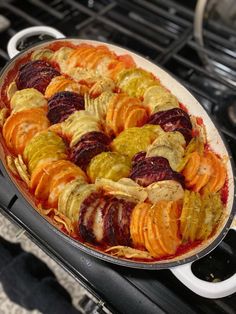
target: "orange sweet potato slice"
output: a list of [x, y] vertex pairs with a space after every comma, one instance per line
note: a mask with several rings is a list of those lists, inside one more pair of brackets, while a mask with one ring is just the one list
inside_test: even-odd
[[146, 248], [150, 253], [153, 257], [160, 257], [165, 256], [167, 252], [165, 252], [161, 246], [159, 239], [159, 235], [155, 225], [154, 214], [155, 216], [155, 209], [153, 208], [149, 211], [149, 215], [147, 215], [147, 233], [143, 234], [145, 235], [145, 246]]
[[193, 180], [194, 178], [197, 174], [198, 170], [200, 166], [200, 154], [199, 156], [198, 152], [194, 152], [190, 154], [188, 158], [188, 161], [183, 171], [183, 174], [186, 180], [189, 181]]
[[72, 163], [68, 161], [67, 160], [67, 164], [66, 168], [62, 169], [58, 174], [53, 177], [51, 183], [50, 187], [50, 191], [54, 189], [55, 187], [63, 182], [66, 182], [69, 177], [72, 176], [80, 176], [84, 178], [86, 181], [86, 176], [84, 172], [79, 168], [81, 167], [76, 166]]
[[119, 95], [117, 94], [116, 96], [112, 98], [108, 106], [108, 108], [106, 116], [106, 130], [107, 134], [112, 135], [110, 134], [114, 133], [113, 117], [113, 113], [114, 114], [118, 99], [119, 99]]
[[95, 58], [96, 52], [97, 51], [92, 50], [91, 51], [87, 53], [85, 57], [83, 58], [82, 63], [84, 65], [87, 67], [87, 66], [92, 59], [93, 61], [94, 56]]
[[[163, 208], [164, 204], [161, 203], [163, 202], [159, 202], [153, 206], [152, 209], [153, 212], [152, 217], [153, 230], [155, 237], [156, 242], [158, 242], [158, 245], [165, 254], [165, 255], [168, 254], [168, 251], [165, 246], [164, 237], [165, 230], [166, 226], [164, 225], [162, 217], [163, 213]], [[169, 202], [165, 202], [165, 205], [169, 204], [167, 203]]]
[[174, 202], [170, 202], [162, 201], [157, 204], [159, 208], [156, 212], [156, 218], [157, 220], [156, 227], [159, 231], [160, 239], [160, 241], [165, 251], [169, 254], [174, 254], [180, 244], [180, 240], [178, 237], [178, 228], [177, 213], [178, 209], [176, 203]]
[[197, 174], [191, 181], [187, 182], [187, 186], [188, 188], [192, 188], [196, 183], [199, 179], [199, 175]]
[[65, 160], [58, 160], [54, 161], [50, 158], [49, 158], [45, 160], [44, 160], [38, 164], [34, 170], [31, 175], [30, 188], [34, 191], [39, 183], [40, 180], [44, 172], [48, 173], [48, 168], [50, 168], [56, 162], [63, 161]]
[[109, 73], [108, 73], [110, 78], [116, 81], [116, 79], [119, 73], [126, 68], [124, 63], [116, 60], [117, 61], [111, 62], [110, 67]]
[[92, 69], [96, 69], [96, 68], [99, 63], [104, 57], [109, 56], [109, 55], [106, 51], [102, 51], [97, 53], [96, 53], [93, 59], [90, 59], [88, 63], [87, 61], [87, 67]]
[[219, 191], [223, 186], [225, 182], [227, 173], [226, 174], [226, 169], [223, 163], [213, 152], [209, 151], [206, 154], [206, 156], [211, 163], [212, 167], [213, 170], [210, 178], [206, 186], [205, 187], [208, 191], [213, 193]]
[[116, 135], [123, 131], [124, 127], [124, 121], [122, 118], [122, 112], [127, 105], [127, 95], [123, 94], [118, 94], [118, 96], [115, 101], [117, 102], [113, 112], [112, 121], [112, 127]]
[[96, 53], [96, 49], [94, 47], [92, 48], [84, 49], [84, 50], [79, 52], [77, 56], [78, 56], [80, 60], [79, 59], [77, 65], [84, 67], [86, 66], [85, 62], [84, 61], [87, 56], [92, 53]]
[[201, 165], [198, 171], [198, 179], [195, 181], [193, 189], [195, 192], [199, 192], [208, 182], [211, 176], [212, 172], [212, 168], [211, 163], [210, 163], [208, 158], [201, 156], [201, 162], [200, 160]]
[[39, 125], [39, 124], [31, 127], [31, 128], [27, 133], [23, 130], [18, 128], [17, 132], [18, 131], [16, 135], [14, 145], [17, 149], [17, 153], [23, 155], [24, 150], [26, 146], [34, 135], [39, 132], [44, 130], [43, 125]]
[[131, 238], [134, 245], [134, 247], [138, 248], [141, 244], [141, 242], [139, 232], [139, 228], [140, 216], [142, 211], [141, 210], [140, 205], [142, 205], [143, 204], [139, 204], [137, 205], [136, 205], [132, 212], [131, 218], [130, 229]]
[[156, 257], [156, 252], [153, 251], [152, 246], [149, 240], [149, 233], [148, 226], [150, 223], [151, 217], [149, 220], [149, 217], [150, 209], [147, 214], [144, 217], [144, 226], [146, 227], [143, 231], [144, 238], [144, 242], [146, 250], [154, 257]]
[[[49, 126], [49, 122], [45, 115], [45, 111], [40, 108], [30, 108], [32, 109], [21, 111], [11, 115], [6, 121], [3, 127], [3, 136], [5, 139], [8, 148], [12, 149], [15, 154], [22, 154], [22, 146], [18, 149], [16, 145], [17, 141], [18, 136], [24, 137], [21, 140], [22, 145], [26, 145], [29, 138], [28, 131], [35, 128], [35, 132], [38, 132], [38, 130], [44, 130]], [[36, 133], [32, 132], [34, 134]]]
[[62, 76], [58, 77], [56, 77], [56, 80], [50, 83], [46, 89], [45, 93], [45, 97], [48, 98], [52, 97], [54, 94], [58, 92], [63, 91], [66, 89], [67, 85], [72, 84], [76, 85], [76, 82], [72, 80]]
[[146, 203], [142, 203], [136, 205], [132, 213], [131, 219], [130, 230], [132, 240], [135, 247], [140, 248], [144, 247], [144, 229], [143, 231], [144, 226], [145, 216], [150, 206], [150, 205]]
[[216, 155], [209, 151], [206, 154], [206, 158], [208, 158], [208, 159], [211, 164], [212, 168], [212, 172], [211, 177], [209, 180], [209, 181], [205, 187], [206, 190], [207, 188], [209, 192], [213, 192], [214, 191], [214, 187], [216, 186], [219, 179], [220, 165], [220, 164]]
[[219, 179], [218, 182], [214, 187], [213, 192], [217, 192], [218, 191], [223, 187], [227, 177], [227, 173], [225, 165], [221, 162], [220, 163]]
[[121, 117], [120, 117], [124, 123], [126, 119], [129, 114], [133, 109], [131, 108], [138, 108], [143, 107], [141, 103], [137, 98], [126, 96], [126, 98], [123, 104], [123, 109], [121, 113]]
[[86, 180], [86, 177], [83, 171], [78, 167], [72, 164], [71, 166], [67, 166], [66, 170], [64, 172], [63, 170], [57, 175], [52, 178], [50, 186], [49, 196], [48, 200], [49, 206], [53, 207], [57, 207], [58, 200], [60, 192], [62, 191], [66, 184], [75, 179], [75, 178], [82, 177]]
[[125, 64], [126, 68], [128, 68], [135, 67], [136, 65], [133, 59], [130, 55], [120, 55], [119, 57], [118, 55], [118, 60]]
[[[89, 45], [86, 46], [80, 47], [79, 47], [71, 52], [68, 57], [69, 63], [73, 63], [74, 66], [80, 66], [80, 63], [82, 59], [83, 53], [87, 54], [94, 50], [94, 47]], [[75, 61], [76, 59], [76, 63]]]
[[113, 54], [109, 49], [108, 47], [102, 44], [103, 45], [99, 45], [96, 47], [97, 51], [105, 51], [111, 54]]
[[193, 191], [198, 192], [207, 184], [210, 178], [210, 175], [209, 174], [205, 174], [200, 176], [199, 175], [198, 179], [195, 184], [193, 188]]
[[132, 127], [137, 127], [141, 126], [146, 123], [146, 122], [148, 118], [147, 112], [146, 112], [145, 108], [132, 108], [134, 109], [130, 112], [125, 121], [124, 129], [126, 129]]
[[51, 180], [53, 179], [53, 176], [60, 172], [63, 168], [68, 166], [68, 161], [62, 160], [58, 161], [57, 161], [50, 164], [45, 167], [42, 172], [42, 175], [37, 186], [35, 190], [35, 196], [40, 199], [45, 201], [47, 200], [49, 195], [50, 189]]
[[142, 209], [140, 217], [139, 227], [138, 232], [139, 232], [140, 242], [143, 247], [145, 247], [145, 242], [144, 233], [147, 228], [146, 221], [147, 221], [146, 218], [148, 216], [151, 205], [147, 203], [143, 203]]
[[31, 177], [30, 186], [32, 190], [36, 190], [34, 189], [36, 188], [43, 173], [43, 172], [47, 172], [47, 167], [51, 165], [51, 162], [47, 161], [49, 162], [42, 163], [44, 164], [37, 165], [37, 166], [32, 173]]

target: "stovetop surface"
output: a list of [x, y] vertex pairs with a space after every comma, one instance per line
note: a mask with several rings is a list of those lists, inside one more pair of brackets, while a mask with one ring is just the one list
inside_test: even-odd
[[[1, 0], [0, 5], [0, 15], [4, 16], [3, 23], [0, 16], [0, 68], [4, 66], [9, 59], [6, 50], [7, 41], [18, 31], [26, 27], [43, 24], [52, 26], [63, 32], [66, 36], [92, 39], [117, 44], [137, 52], [171, 72], [181, 83], [187, 87], [206, 109], [217, 121], [232, 151], [233, 157], [236, 162], [236, 125], [234, 120], [230, 119], [229, 114], [235, 106], [236, 88], [227, 83], [221, 78], [208, 71], [204, 66], [198, 52], [204, 50], [216, 63], [218, 67], [233, 76], [236, 69], [235, 63], [231, 61], [236, 53], [236, 33], [225, 26], [221, 26], [215, 22], [209, 22], [204, 33], [207, 43], [207, 47], [203, 49], [196, 44], [193, 37], [193, 23], [195, 0], [172, 1], [168, 0], [134, 0], [130, 1], [118, 0], [102, 0], [98, 1], [88, 0], [29, 0], [25, 1], [17, 0]], [[50, 255], [56, 260], [110, 308], [113, 312], [133, 313], [235, 313], [236, 295], [221, 299], [213, 300], [207, 299], [197, 296], [179, 282], [169, 270], [155, 271], [143, 271], [124, 268], [109, 264], [82, 253], [57, 241], [53, 232], [47, 229], [47, 225], [32, 229], [31, 224], [34, 219], [37, 225], [37, 216], [31, 215], [27, 218], [23, 217], [19, 209], [24, 207], [21, 200], [16, 197], [14, 191], [0, 174], [0, 201], [1, 211], [28, 231], [29, 236]], [[193, 269], [199, 278], [209, 281], [226, 279], [236, 271], [236, 250], [235, 231], [230, 231], [224, 240], [214, 251], [204, 258], [194, 263]], [[23, 49], [35, 41], [35, 37], [19, 44], [19, 48]]]

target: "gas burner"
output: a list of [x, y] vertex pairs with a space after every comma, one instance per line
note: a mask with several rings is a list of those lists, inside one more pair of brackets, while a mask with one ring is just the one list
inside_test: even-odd
[[234, 99], [234, 102], [229, 105], [228, 108], [228, 113], [229, 119], [231, 123], [233, 126], [234, 127], [236, 128], [236, 102]]
[[224, 127], [235, 134], [236, 128], [236, 103], [235, 98], [236, 100], [236, 94], [232, 94], [228, 96], [227, 96], [223, 99], [216, 105], [214, 109], [214, 113], [219, 123], [224, 125]]
[[233, 230], [230, 230], [225, 239], [216, 249], [206, 256], [197, 261], [192, 264], [192, 270], [195, 275], [200, 279], [210, 282], [219, 282], [228, 278], [233, 275], [236, 271], [236, 250], [235, 235]]

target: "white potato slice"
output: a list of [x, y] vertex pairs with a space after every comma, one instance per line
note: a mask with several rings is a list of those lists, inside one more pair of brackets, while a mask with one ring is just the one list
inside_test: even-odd
[[123, 178], [116, 182], [113, 181], [109, 179], [101, 178], [100, 179], [96, 179], [95, 184], [98, 187], [100, 187], [108, 191], [108, 193], [114, 195], [119, 196], [123, 196], [127, 198], [127, 197], [132, 199], [136, 202], [144, 202], [147, 198], [147, 193], [144, 188], [140, 186], [132, 180], [128, 178]]
[[99, 79], [91, 88], [89, 92], [89, 94], [93, 96], [97, 96], [103, 93], [104, 92], [110, 92], [114, 90], [115, 88], [115, 84], [113, 80], [109, 78], [104, 78], [106, 77]]
[[40, 60], [44, 59], [48, 60], [52, 59], [52, 58], [54, 54], [54, 52], [50, 49], [38, 49], [34, 51], [31, 56], [31, 60], [35, 61], [36, 60]]
[[18, 89], [15, 81], [12, 81], [8, 87], [7, 90], [7, 96], [8, 100], [12, 100], [11, 99]]
[[83, 110], [79, 111], [76, 111], [71, 115], [63, 122], [61, 124], [62, 131], [65, 136], [67, 136], [71, 137], [70, 147], [71, 145], [71, 147], [75, 145], [80, 139], [83, 134], [94, 131], [100, 131], [101, 129], [101, 125], [99, 119], [91, 113], [87, 111]]
[[9, 110], [6, 108], [1, 108], [0, 111], [0, 127], [3, 127], [4, 124], [6, 119], [7, 119], [8, 113], [9, 115]]
[[156, 182], [146, 187], [146, 191], [148, 196], [148, 200], [152, 203], [154, 204], [162, 200], [171, 201], [176, 201], [184, 198], [184, 191], [180, 183], [177, 182], [173, 180], [165, 180], [163, 181]]
[[176, 97], [168, 91], [165, 87], [161, 86], [152, 86], [148, 88], [144, 94], [144, 99], [143, 103], [149, 107], [151, 111], [152, 114], [159, 111], [173, 109], [173, 108], [177, 108], [179, 107], [179, 103]]
[[126, 246], [114, 246], [109, 248], [104, 252], [108, 252], [115, 256], [119, 257], [132, 258], [151, 259], [152, 259], [152, 257], [149, 252], [136, 249]]
[[67, 70], [69, 65], [68, 60], [70, 53], [75, 49], [73, 49], [69, 47], [62, 47], [59, 49], [53, 54], [52, 59], [54, 61], [58, 63], [62, 72], [66, 73], [66, 69]]
[[25, 110], [32, 108], [44, 107], [47, 106], [47, 101], [44, 97], [44, 95], [37, 90], [33, 88], [27, 88], [15, 92], [13, 96], [10, 101], [11, 108], [13, 113]]

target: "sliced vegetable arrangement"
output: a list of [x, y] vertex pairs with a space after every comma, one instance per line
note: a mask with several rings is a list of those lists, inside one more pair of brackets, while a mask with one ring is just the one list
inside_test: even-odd
[[29, 60], [21, 66], [5, 90], [8, 100], [0, 112], [0, 123], [7, 152], [6, 160], [10, 171], [24, 183], [37, 201], [38, 210], [45, 215], [50, 221], [64, 232], [82, 242], [119, 257], [149, 261], [173, 258], [198, 245], [212, 236], [216, 230], [225, 209], [226, 201], [222, 196], [223, 189], [227, 188], [227, 172], [223, 158], [214, 153], [208, 144], [203, 123], [198, 123], [198, 119], [190, 114], [172, 93], [164, 87], [154, 74], [137, 67], [131, 57], [127, 55], [118, 56], [106, 47], [81, 44], [76, 46], [37, 50], [32, 53]]

